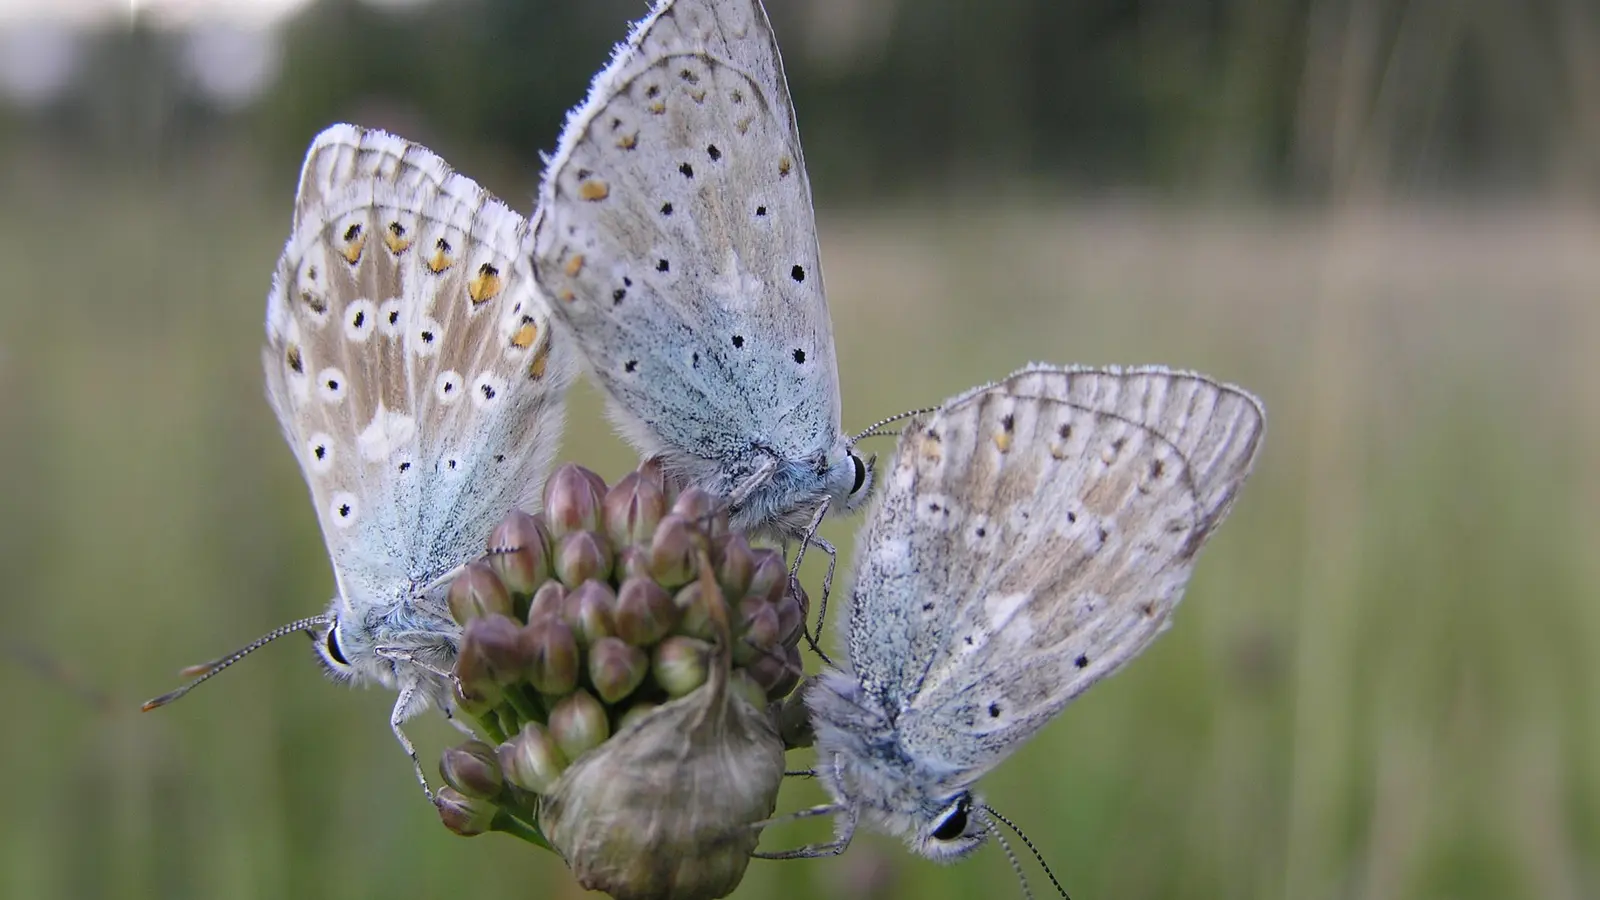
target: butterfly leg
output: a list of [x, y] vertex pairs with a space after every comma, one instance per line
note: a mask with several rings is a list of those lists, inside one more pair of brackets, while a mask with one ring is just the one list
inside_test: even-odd
[[[839, 855], [849, 846], [856, 826], [856, 817], [851, 813], [838, 818], [835, 841], [827, 843], [810, 844], [784, 851], [756, 851], [750, 855], [755, 858], [768, 859], [803, 859], [829, 857]], [[760, 822], [751, 827], [763, 828], [811, 817], [850, 812], [837, 805], [832, 804], [813, 807]]]
[[390, 723], [394, 734], [413, 764], [415, 774], [429, 802], [434, 804], [435, 798], [421, 765], [419, 756], [413, 744], [402, 728], [403, 723], [409, 716], [411, 704], [417, 688], [415, 684], [407, 684], [401, 690], [391, 715]]

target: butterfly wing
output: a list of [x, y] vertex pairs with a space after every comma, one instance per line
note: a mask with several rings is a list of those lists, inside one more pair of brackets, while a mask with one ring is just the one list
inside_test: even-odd
[[898, 714], [897, 733], [904, 752], [934, 768], [975, 778], [1014, 750], [1084, 690], [1137, 656], [1166, 626], [1191, 573], [1197, 551], [1223, 518], [1254, 463], [1263, 431], [1263, 411], [1254, 396], [1199, 376], [1160, 369], [1082, 370], [1035, 367], [954, 399], [904, 432], [878, 502], [860, 537], [858, 571], [847, 628], [850, 659], [861, 686]]
[[570, 350], [551, 340], [547, 307], [537, 290], [527, 260], [528, 222], [425, 148], [379, 131], [337, 124], [315, 138], [302, 169], [291, 235], [278, 264], [268, 303], [264, 361], [270, 402], [305, 474], [346, 603], [397, 601], [396, 592], [423, 585], [466, 560], [507, 510], [536, 503], [560, 438], [565, 391], [577, 366]]
[[722, 474], [735, 481], [742, 472], [726, 470], [762, 447], [790, 460], [813, 458], [839, 441], [840, 408], [831, 324], [823, 288], [810, 190], [780, 58], [765, 12], [753, 0], [665, 0], [644, 20], [593, 83], [588, 100], [571, 115], [555, 157], [549, 162], [534, 226], [535, 272], [551, 299], [554, 315], [573, 335], [629, 439], [647, 453], [662, 453], [668, 465], [700, 480]]

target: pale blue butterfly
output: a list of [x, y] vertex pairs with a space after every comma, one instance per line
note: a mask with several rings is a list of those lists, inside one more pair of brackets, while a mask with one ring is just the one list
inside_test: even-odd
[[785, 858], [834, 854], [847, 847], [858, 822], [900, 837], [918, 854], [937, 860], [959, 858], [998, 830], [971, 787], [1097, 681], [1122, 668], [1167, 627], [1202, 545], [1224, 519], [1255, 462], [1264, 430], [1264, 410], [1253, 395], [1198, 375], [1161, 369], [1069, 369], [1036, 366], [954, 398], [907, 424], [858, 538], [854, 577], [843, 627], [844, 666], [824, 672], [807, 690], [819, 777], [833, 801], [797, 815], [835, 814], [835, 841], [766, 856]]
[[534, 272], [552, 300], [553, 315], [583, 353], [622, 433], [645, 454], [659, 457], [670, 474], [728, 500], [733, 528], [785, 539], [804, 536], [833, 556], [833, 548], [811, 534], [826, 511], [850, 512], [867, 500], [872, 486], [871, 462], [858, 456], [843, 431], [833, 335], [823, 284], [810, 188], [782, 64], [766, 13], [756, 0], [661, 0], [618, 50], [569, 119], [556, 154], [549, 160], [534, 221]]
[[290, 623], [226, 658], [192, 670], [197, 680], [145, 706], [168, 703], [268, 641], [295, 631], [312, 631], [320, 658], [337, 679], [379, 683], [399, 692], [390, 723], [427, 789], [417, 756], [400, 725], [433, 705], [449, 714], [450, 674], [460, 633], [442, 597], [447, 576], [478, 554], [495, 523], [511, 509], [535, 506], [561, 436], [565, 393], [576, 370], [576, 355], [551, 335], [547, 305], [538, 292], [528, 262], [529, 223], [425, 148], [381, 131], [337, 124], [316, 136], [302, 168], [291, 230], [268, 296], [264, 360], [268, 397], [307, 480], [333, 565], [336, 595], [325, 614]]

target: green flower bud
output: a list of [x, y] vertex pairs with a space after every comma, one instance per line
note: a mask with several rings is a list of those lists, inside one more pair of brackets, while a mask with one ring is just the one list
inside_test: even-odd
[[641, 685], [650, 670], [650, 659], [644, 650], [617, 637], [601, 637], [589, 648], [588, 661], [589, 678], [601, 700], [608, 704], [615, 704], [627, 697]]
[[590, 531], [575, 531], [563, 535], [557, 542], [555, 557], [555, 575], [570, 588], [591, 579], [604, 580], [610, 577], [614, 560], [610, 543], [602, 536]]
[[561, 699], [551, 711], [548, 726], [550, 734], [567, 759], [576, 761], [586, 752], [602, 744], [610, 735], [609, 721], [604, 707], [595, 697], [586, 691], [579, 689]]
[[601, 638], [617, 634], [615, 619], [618, 606], [617, 596], [607, 584], [592, 579], [582, 583], [576, 590], [568, 594], [563, 605], [562, 618], [568, 625], [581, 645], [588, 646]]
[[521, 679], [527, 668], [528, 659], [519, 644], [517, 623], [505, 615], [491, 615], [469, 621], [464, 629], [456, 665], [456, 675], [469, 695], [481, 697], [498, 695], [497, 686], [513, 684]]
[[730, 673], [729, 688], [731, 693], [749, 703], [754, 710], [765, 710], [769, 702], [766, 690], [760, 685], [744, 669], [735, 669]]
[[756, 556], [743, 534], [732, 534], [713, 540], [713, 560], [719, 584], [725, 596], [732, 597], [741, 596], [748, 592], [750, 584], [756, 565]]
[[781, 552], [767, 548], [758, 548], [753, 551], [757, 560], [748, 589], [749, 594], [766, 597], [770, 602], [774, 602], [784, 594], [789, 583], [789, 571]]
[[667, 511], [667, 500], [660, 485], [634, 472], [626, 476], [606, 494], [603, 506], [606, 533], [615, 546], [648, 545], [657, 526]]
[[466, 796], [485, 800], [492, 799], [502, 792], [504, 781], [494, 749], [481, 741], [470, 741], [462, 745], [446, 749], [440, 759], [440, 775], [448, 785]]
[[662, 520], [653, 537], [650, 549], [650, 567], [652, 576], [665, 588], [675, 589], [695, 579], [698, 574], [697, 556], [700, 551], [705, 548], [704, 539], [693, 527], [690, 521], [681, 516], [669, 515]]
[[613, 734], [617, 734], [641, 720], [660, 707], [660, 704], [649, 702], [636, 702], [625, 710], [618, 719]]
[[656, 582], [645, 578], [633, 577], [624, 581], [618, 594], [615, 619], [616, 635], [630, 644], [641, 647], [652, 645], [671, 633], [681, 616], [672, 596]]
[[513, 594], [526, 597], [551, 576], [551, 538], [542, 518], [519, 511], [513, 511], [496, 527], [488, 542], [488, 552], [485, 559], [507, 589]]
[[526, 620], [530, 624], [540, 619], [549, 617], [560, 618], [564, 616], [565, 602], [567, 595], [566, 586], [557, 581], [545, 581], [534, 594], [529, 604]]
[[579, 649], [572, 631], [564, 621], [555, 617], [542, 617], [523, 627], [518, 634], [518, 643], [527, 662], [526, 679], [535, 690], [545, 695], [561, 695], [571, 691], [577, 685], [579, 674]]
[[601, 511], [606, 489], [603, 481], [594, 473], [575, 464], [568, 463], [561, 466], [551, 475], [546, 488], [543, 513], [549, 523], [552, 535], [557, 538], [576, 531], [598, 531], [601, 526]]
[[512, 601], [509, 593], [489, 565], [481, 560], [471, 562], [452, 580], [448, 594], [448, 603], [452, 616], [457, 623], [464, 625], [474, 619], [495, 615], [510, 617], [512, 613]]
[[749, 596], [741, 600], [733, 616], [733, 643], [731, 649], [733, 662], [737, 665], [747, 665], [760, 658], [769, 655], [779, 644], [780, 623], [777, 611], [773, 605], [761, 597]]
[[497, 810], [496, 806], [490, 801], [470, 797], [449, 786], [443, 788], [436, 794], [435, 805], [445, 827], [460, 836], [475, 836], [488, 830]]
[[657, 684], [671, 697], [678, 698], [690, 693], [704, 684], [709, 674], [708, 660], [713, 646], [704, 641], [682, 636], [670, 636], [656, 646], [652, 659], [652, 675]]
[[455, 708], [475, 718], [485, 716], [501, 702], [504, 694], [501, 686], [485, 676], [481, 671], [473, 673], [475, 680], [474, 688], [470, 690], [464, 680], [466, 670], [461, 666], [459, 654], [455, 671], [456, 677], [452, 685], [452, 698]]
[[674, 596], [674, 603], [679, 615], [676, 633], [714, 643], [725, 631], [726, 616], [722, 609], [724, 601], [719, 591], [713, 586], [708, 590], [704, 583], [697, 580], [686, 585]]
[[496, 753], [505, 780], [523, 789], [539, 794], [546, 793], [560, 778], [568, 763], [567, 759], [545, 728], [537, 722], [527, 722], [517, 735], [497, 748]]

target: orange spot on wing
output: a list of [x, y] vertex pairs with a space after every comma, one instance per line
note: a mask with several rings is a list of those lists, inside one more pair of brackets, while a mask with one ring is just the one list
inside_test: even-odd
[[468, 286], [469, 297], [475, 307], [497, 296], [501, 291], [504, 285], [504, 280], [500, 275], [498, 269], [491, 264], [485, 263], [480, 266], [477, 275], [470, 280]]
[[592, 202], [604, 199], [609, 195], [609, 186], [604, 180], [596, 178], [589, 178], [580, 183], [578, 192], [581, 199]]
[[537, 351], [529, 367], [528, 371], [530, 379], [535, 380], [539, 380], [544, 377], [549, 353], [549, 346], [545, 345], [540, 351]]
[[616, 146], [621, 149], [630, 150], [634, 148], [637, 144], [637, 134], [622, 135], [616, 142]]
[[565, 274], [569, 277], [576, 277], [581, 271], [586, 258], [581, 254], [575, 254], [569, 258], [564, 267]]
[[792, 168], [792, 161], [789, 157], [785, 156], [780, 158], [779, 167], [779, 171], [780, 177], [788, 176], [791, 172]]
[[358, 263], [361, 257], [366, 241], [366, 235], [360, 235], [348, 243], [346, 247], [342, 250], [342, 254], [349, 264], [354, 265]]
[[518, 348], [525, 349], [531, 346], [536, 339], [538, 332], [537, 326], [531, 322], [522, 324], [511, 340], [512, 345]]

